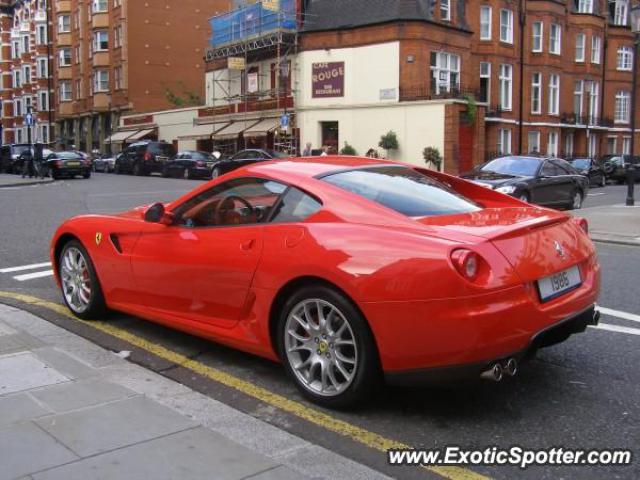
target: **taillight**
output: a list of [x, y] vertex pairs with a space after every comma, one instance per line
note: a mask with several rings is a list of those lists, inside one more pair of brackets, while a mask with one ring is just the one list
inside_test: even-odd
[[578, 218], [576, 219], [578, 223], [578, 224], [583, 231], [587, 234], [589, 234], [589, 226], [588, 221], [584, 218]]
[[143, 160], [146, 161], [151, 161], [152, 157], [152, 155], [148, 152], [147, 151], [144, 155]]
[[63, 163], [62, 161], [58, 160], [57, 160], [53, 162], [56, 167], [62, 167]]
[[476, 253], [472, 251], [464, 249], [459, 249], [451, 252], [451, 259], [454, 266], [460, 275], [469, 281], [473, 282], [480, 276], [483, 262], [480, 256]]
[[91, 165], [91, 161], [89, 160], [84, 160], [84, 164], [87, 166], [90, 166]]

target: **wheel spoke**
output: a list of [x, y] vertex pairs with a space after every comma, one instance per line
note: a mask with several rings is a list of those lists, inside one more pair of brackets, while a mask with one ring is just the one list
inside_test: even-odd
[[344, 378], [346, 381], [350, 380], [350, 375], [347, 371], [342, 364], [339, 359], [336, 359], [335, 364], [335, 365], [337, 369]]
[[310, 327], [308, 323], [307, 323], [301, 318], [297, 315], [292, 315], [292, 318], [301, 325], [303, 329], [308, 332], [310, 331]]
[[321, 390], [323, 393], [326, 389], [327, 387], [327, 382], [328, 376], [327, 371], [329, 367], [325, 362], [321, 362], [323, 363], [320, 363], [321, 375]]
[[338, 391], [340, 386], [339, 382], [338, 381], [335, 376], [335, 374], [333, 370], [334, 364], [330, 364], [328, 368], [328, 376], [331, 383], [334, 389], [334, 390]]
[[300, 335], [296, 332], [294, 330], [290, 329], [289, 331], [288, 329], [288, 334], [295, 339], [302, 343], [306, 343], [309, 339], [310, 338], [306, 338]]
[[326, 326], [326, 319], [324, 315], [323, 308], [323, 307], [319, 301], [317, 301], [316, 304], [317, 315], [318, 321], [318, 326], [320, 330], [323, 330]]
[[355, 342], [353, 340], [343, 339], [339, 339], [334, 342], [334, 344], [337, 346], [355, 346]]

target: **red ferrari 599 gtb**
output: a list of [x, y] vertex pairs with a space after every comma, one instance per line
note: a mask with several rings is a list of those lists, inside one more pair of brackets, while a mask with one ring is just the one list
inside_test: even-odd
[[171, 203], [153, 205], [114, 215], [85, 215], [68, 220], [58, 229], [51, 243], [51, 255], [65, 303], [79, 318], [92, 319], [106, 308], [119, 310], [280, 362], [304, 395], [326, 407], [346, 407], [365, 399], [379, 380], [400, 383], [479, 376], [496, 380], [516, 373], [520, 361], [539, 348], [560, 342], [599, 320], [595, 307], [600, 285], [600, 270], [586, 221], [552, 210], [536, 207], [467, 181], [414, 166], [352, 157], [326, 157], [258, 163], [222, 176]]

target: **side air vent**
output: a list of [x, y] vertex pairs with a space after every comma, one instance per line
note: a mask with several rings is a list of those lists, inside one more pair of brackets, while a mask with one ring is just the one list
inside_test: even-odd
[[119, 240], [117, 236], [117, 235], [112, 233], [111, 235], [110, 233], [110, 239], [113, 245], [118, 252], [118, 253], [122, 254], [122, 248]]

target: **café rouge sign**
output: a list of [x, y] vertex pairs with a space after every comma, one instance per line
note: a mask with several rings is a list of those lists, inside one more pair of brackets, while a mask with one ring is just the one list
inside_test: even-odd
[[313, 98], [319, 98], [344, 97], [344, 62], [330, 62], [328, 63], [312, 63], [312, 86]]

